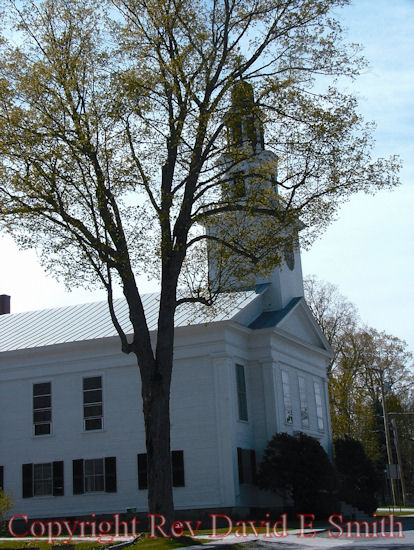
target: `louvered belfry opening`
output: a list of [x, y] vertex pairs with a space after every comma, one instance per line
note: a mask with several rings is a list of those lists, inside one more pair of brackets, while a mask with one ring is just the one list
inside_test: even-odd
[[10, 312], [10, 301], [11, 299], [9, 295], [3, 294], [1, 295], [0, 296], [0, 315], [7, 314], [11, 313]]

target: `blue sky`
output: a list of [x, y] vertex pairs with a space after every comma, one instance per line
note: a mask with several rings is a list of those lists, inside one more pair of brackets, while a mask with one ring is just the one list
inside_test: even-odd
[[[358, 195], [343, 207], [337, 220], [302, 258], [304, 274], [313, 274], [338, 286], [341, 292], [357, 306], [362, 320], [369, 325], [406, 340], [414, 352], [414, 324], [413, 320], [414, 298], [414, 63], [414, 0], [354, 0], [353, 4], [337, 12], [338, 17], [348, 28], [349, 39], [364, 45], [364, 54], [370, 65], [354, 84], [347, 85], [359, 97], [360, 109], [367, 120], [373, 120], [377, 123], [376, 140], [376, 155], [400, 154], [404, 165], [401, 175], [402, 186], [391, 192], [385, 190], [374, 196]], [[69, 294], [64, 286], [45, 276], [38, 264], [35, 252], [19, 252], [9, 238], [0, 238], [0, 293], [12, 294], [12, 312], [78, 303], [104, 298], [102, 293], [78, 289]], [[144, 292], [154, 289], [145, 279], [142, 288]]]
[[383, 156], [398, 154], [402, 159], [401, 186], [393, 191], [383, 191], [374, 196], [358, 195], [342, 208], [339, 218], [302, 258], [304, 274], [313, 274], [338, 286], [341, 292], [357, 306], [362, 320], [369, 325], [406, 340], [414, 352], [414, 327], [412, 311], [414, 307], [414, 0], [355, 0], [351, 5], [337, 14], [348, 28], [348, 35], [351, 40], [362, 44], [369, 66], [351, 88], [359, 98], [360, 110], [367, 120], [374, 120], [377, 124], [376, 137], [376, 155]]

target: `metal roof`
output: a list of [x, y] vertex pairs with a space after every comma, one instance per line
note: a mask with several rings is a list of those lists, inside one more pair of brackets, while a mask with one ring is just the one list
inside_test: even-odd
[[285, 318], [288, 313], [293, 310], [296, 305], [305, 299], [302, 297], [296, 297], [291, 300], [284, 308], [280, 310], [266, 311], [261, 313], [253, 322], [249, 324], [249, 328], [254, 329], [259, 329], [275, 327], [279, 324], [281, 320]]
[[[71, 342], [91, 340], [101, 338], [117, 336], [110, 317], [106, 300], [93, 303], [11, 314], [0, 315], [0, 352], [41, 347]], [[221, 295], [217, 305], [208, 307], [195, 303], [187, 303], [182, 305], [177, 309], [175, 320], [176, 327], [209, 323], [225, 320], [236, 319], [238, 313], [257, 297], [257, 293], [254, 291], [236, 292]], [[157, 326], [159, 299], [159, 293], [143, 294], [142, 300], [146, 315], [148, 325], [150, 330], [156, 330]], [[124, 298], [114, 299], [114, 306], [119, 321], [126, 334], [132, 333], [132, 327], [129, 319], [128, 308]]]

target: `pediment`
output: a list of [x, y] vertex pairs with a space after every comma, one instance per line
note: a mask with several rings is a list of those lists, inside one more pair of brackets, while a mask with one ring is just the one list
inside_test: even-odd
[[298, 304], [294, 309], [279, 322], [278, 328], [291, 335], [305, 342], [314, 346], [323, 348], [330, 351], [330, 347], [322, 331], [313, 316], [304, 300]]
[[254, 322], [250, 324], [250, 328], [257, 330], [269, 328], [273, 327], [296, 339], [313, 346], [321, 348], [332, 354], [332, 349], [318, 324], [312, 314], [303, 297], [299, 297], [293, 299], [284, 309], [275, 311], [267, 311], [262, 313]]

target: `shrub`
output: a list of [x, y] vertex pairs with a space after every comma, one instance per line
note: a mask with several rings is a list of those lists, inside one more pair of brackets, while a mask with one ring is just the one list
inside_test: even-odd
[[11, 497], [0, 488], [0, 535], [5, 534], [6, 532], [6, 522], [4, 519], [5, 514], [12, 508], [12, 504]]
[[339, 494], [341, 499], [355, 507], [360, 509], [369, 514], [375, 511], [377, 507], [377, 499], [376, 494], [381, 483], [373, 462], [367, 455], [361, 442], [351, 438], [345, 438], [343, 439], [338, 439], [334, 442], [335, 460], [339, 483]]
[[293, 436], [286, 433], [278, 433], [272, 439], [265, 450], [260, 467], [258, 477], [258, 487], [276, 492], [285, 491], [293, 500], [296, 513], [313, 513], [317, 516], [321, 516], [336, 512], [336, 500], [334, 494], [336, 486], [335, 471], [324, 449], [317, 440], [303, 433]]

